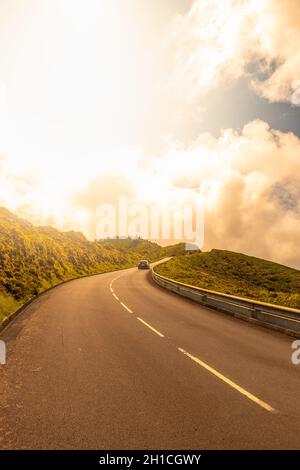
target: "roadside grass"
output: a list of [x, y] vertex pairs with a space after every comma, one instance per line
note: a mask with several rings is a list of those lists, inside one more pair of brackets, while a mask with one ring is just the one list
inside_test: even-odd
[[172, 279], [202, 288], [256, 300], [300, 309], [300, 271], [266, 260], [228, 251], [214, 249], [209, 252], [197, 253], [186, 256], [179, 256], [157, 267], [156, 272]]
[[183, 243], [167, 247], [162, 247], [155, 243], [140, 238], [136, 239], [112, 239], [88, 241], [82, 233], [73, 231], [63, 232], [49, 226], [34, 226], [27, 221], [18, 217], [3, 207], [0, 207], [0, 322], [7, 317], [20, 305], [47, 289], [64, 281], [87, 275], [112, 271], [136, 266], [141, 259], [147, 259], [152, 262], [165, 257], [185, 252], [185, 247]]
[[0, 292], [0, 323], [17, 309], [21, 304], [21, 302], [16, 301], [13, 297], [2, 292]]

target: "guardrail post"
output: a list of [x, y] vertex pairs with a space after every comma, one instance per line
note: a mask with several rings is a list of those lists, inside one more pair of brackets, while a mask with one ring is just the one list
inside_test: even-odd
[[258, 315], [261, 313], [261, 309], [260, 309], [256, 307], [254, 307], [253, 312], [251, 314], [252, 318], [257, 319], [258, 319]]

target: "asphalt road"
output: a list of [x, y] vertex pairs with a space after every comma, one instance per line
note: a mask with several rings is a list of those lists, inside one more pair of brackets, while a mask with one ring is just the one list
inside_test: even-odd
[[58, 287], [40, 297], [23, 312], [0, 336], [7, 343], [8, 363], [0, 368], [0, 448], [5, 449], [163, 449], [300, 448], [300, 367], [291, 363], [291, 338], [202, 307], [154, 285], [149, 272], [132, 269], [76, 280]]

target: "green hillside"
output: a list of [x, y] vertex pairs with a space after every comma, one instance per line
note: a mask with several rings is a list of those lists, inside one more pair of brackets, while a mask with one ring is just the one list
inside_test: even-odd
[[62, 232], [50, 227], [35, 227], [27, 221], [17, 217], [4, 208], [0, 208], [0, 321], [28, 299], [59, 282], [83, 275], [92, 274], [134, 266], [143, 258], [153, 261], [169, 256], [175, 256], [172, 260], [156, 268], [159, 273], [179, 281], [209, 289], [262, 301], [300, 308], [300, 271], [261, 259], [227, 251], [216, 250], [206, 253], [194, 253], [186, 256], [184, 243], [164, 248], [155, 243], [140, 239], [122, 239], [93, 242], [87, 240], [80, 232]]
[[134, 266], [141, 259], [145, 258], [153, 261], [177, 253], [184, 252], [184, 244], [163, 248], [154, 243], [140, 239], [110, 240], [99, 242], [88, 241], [80, 232], [61, 232], [51, 227], [35, 227], [27, 221], [19, 218], [4, 208], [0, 208], [0, 320], [13, 311], [20, 304], [49, 287], [61, 282], [78, 276], [97, 273]]
[[156, 268], [157, 272], [167, 277], [192, 285], [207, 289], [266, 302], [297, 308], [300, 308], [300, 271], [285, 266], [261, 259], [233, 252], [214, 249], [209, 252], [192, 254], [189, 256], [179, 256]]

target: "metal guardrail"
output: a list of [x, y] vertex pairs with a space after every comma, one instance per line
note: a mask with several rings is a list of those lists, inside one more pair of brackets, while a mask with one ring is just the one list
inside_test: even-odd
[[172, 280], [157, 273], [152, 268], [152, 276], [155, 282], [159, 285], [182, 296], [193, 300], [202, 305], [219, 310], [240, 318], [259, 323], [295, 336], [300, 337], [300, 310], [251, 300], [200, 288]]

